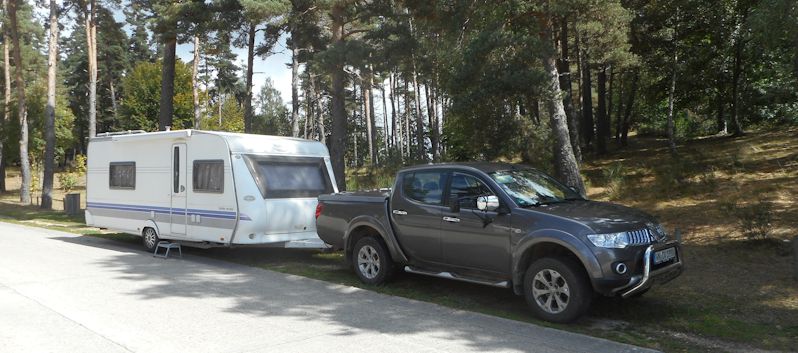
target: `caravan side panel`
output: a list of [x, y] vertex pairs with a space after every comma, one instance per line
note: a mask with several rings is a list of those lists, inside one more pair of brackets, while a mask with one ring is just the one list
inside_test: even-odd
[[169, 154], [171, 142], [164, 139], [148, 141], [114, 141], [110, 138], [97, 138], [89, 143], [87, 161], [87, 198], [86, 219], [87, 225], [117, 230], [133, 234], [140, 235], [144, 226], [149, 222], [154, 223], [158, 228], [161, 237], [168, 237], [163, 230], [169, 230], [170, 214], [170, 203], [169, 182], [171, 173], [170, 158]]

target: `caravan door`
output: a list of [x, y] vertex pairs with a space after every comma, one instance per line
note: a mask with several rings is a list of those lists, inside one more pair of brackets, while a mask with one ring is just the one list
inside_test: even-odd
[[172, 148], [172, 166], [171, 195], [171, 207], [170, 211], [171, 225], [171, 235], [185, 236], [186, 232], [187, 216], [187, 200], [186, 193], [187, 177], [186, 144], [174, 144]]

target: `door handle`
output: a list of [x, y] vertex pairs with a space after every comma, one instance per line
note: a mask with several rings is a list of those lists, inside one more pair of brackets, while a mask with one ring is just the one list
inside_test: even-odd
[[460, 219], [456, 217], [443, 217], [443, 220], [447, 222], [455, 223], [459, 223], [460, 221]]
[[182, 185], [180, 187], [180, 192], [184, 192], [185, 191], [185, 187], [186, 186]]
[[407, 215], [407, 212], [403, 210], [393, 210], [392, 213], [396, 215]]

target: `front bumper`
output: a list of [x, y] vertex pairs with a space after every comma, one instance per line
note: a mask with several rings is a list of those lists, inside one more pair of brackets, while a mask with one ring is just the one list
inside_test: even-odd
[[[679, 276], [683, 270], [683, 266], [681, 246], [678, 241], [672, 241], [670, 242], [650, 245], [646, 249], [643, 256], [643, 271], [642, 275], [633, 276], [628, 283], [613, 290], [613, 294], [619, 295], [623, 298], [627, 298], [639, 293], [643, 292], [655, 284], [663, 284], [668, 282]], [[656, 252], [668, 248], [676, 248], [676, 258], [663, 264], [654, 264], [654, 255]]]

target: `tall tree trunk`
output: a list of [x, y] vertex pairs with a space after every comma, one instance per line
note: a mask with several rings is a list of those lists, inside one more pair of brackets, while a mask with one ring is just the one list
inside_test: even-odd
[[[3, 44], [4, 52], [4, 107], [2, 119], [0, 122], [0, 133], [5, 134], [5, 127], [10, 118], [11, 113], [10, 109], [11, 105], [11, 85], [10, 62], [10, 40], [5, 40]], [[5, 179], [6, 175], [5, 168], [6, 170], [5, 156], [3, 153], [4, 149], [5, 139], [0, 139], [0, 192], [6, 192], [6, 186]], [[3, 34], [4, 38], [11, 38], [9, 24], [7, 21], [3, 21]], [[3, 0], [3, 10], [6, 15], [8, 12], [8, 0]]]
[[194, 35], [194, 51], [193, 55], [192, 76], [192, 86], [193, 102], [194, 124], [194, 129], [201, 129], [201, 112], [199, 96], [198, 70], [200, 58], [200, 41], [199, 36]]
[[582, 65], [582, 119], [580, 123], [582, 131], [582, 138], [587, 149], [591, 149], [591, 146], [594, 134], [594, 125], [592, 101], [592, 87], [589, 54], [586, 48], [588, 44], [583, 41], [587, 40], [583, 38], [581, 59]]
[[17, 107], [20, 130], [19, 150], [20, 156], [21, 181], [20, 194], [20, 202], [27, 205], [31, 203], [31, 196], [30, 192], [31, 184], [31, 172], [28, 151], [28, 130], [27, 111], [25, 93], [25, 83], [23, 79], [24, 68], [21, 53], [17, 16], [17, 1], [11, 0], [7, 3], [7, 8], [10, 24], [11, 39], [14, 46], [13, 53], [15, 65], [15, 79], [17, 95]]
[[[549, 97], [545, 98], [550, 119], [551, 128], [555, 138], [554, 157], [559, 179], [567, 185], [576, 188], [581, 194], [585, 194], [585, 188], [580, 173], [578, 164], [574, 155], [568, 130], [567, 119], [561, 97], [559, 75], [556, 65], [556, 53], [549, 53], [542, 58], [543, 65], [548, 77], [548, 84]], [[551, 34], [547, 33], [546, 38], [551, 38]]]
[[606, 99], [607, 101], [606, 86], [607, 77], [606, 70], [606, 66], [602, 65], [598, 73], [597, 82], [598, 97], [597, 116], [597, 136], [596, 145], [598, 154], [606, 154], [607, 150], [606, 146], [609, 135], [609, 123], [607, 115]]
[[431, 127], [432, 135], [436, 147], [434, 151], [434, 156], [436, 161], [440, 160], [441, 154], [441, 121], [439, 113], [438, 104], [438, 96], [439, 92], [438, 89], [437, 72], [433, 76], [434, 81], [431, 90], [432, 99], [431, 102], [433, 110], [430, 114], [434, 117], [435, 124]]
[[[362, 80], [361, 91], [363, 102], [363, 117], [366, 123], [367, 143], [368, 147], [369, 161], [372, 167], [376, 165], [376, 155], [375, 150], [376, 146], [375, 139], [375, 120], [372, 113], [371, 89], [371, 77], [367, 77]], [[366, 76], [371, 76], [371, 73], [366, 73]]]
[[43, 174], [42, 183], [41, 208], [46, 209], [52, 209], [52, 194], [55, 163], [55, 145], [56, 141], [55, 130], [56, 81], [58, 52], [58, 7], [55, 0], [50, 0], [50, 12], [49, 16], [50, 26], [48, 49], [48, 70], [47, 93], [47, 100], [45, 126], [45, 149]]
[[321, 102], [321, 98], [316, 89], [315, 83], [315, 79], [312, 74], [308, 74], [310, 89], [312, 95], [312, 99], [315, 103], [316, 110], [316, 114], [318, 114], [318, 127], [319, 141], [326, 145], [326, 137], [324, 117], [324, 113], [323, 108]]
[[637, 91], [639, 76], [639, 72], [636, 68], [633, 72], [631, 79], [631, 86], [630, 90], [628, 94], [628, 101], [626, 105], [625, 110], [622, 126], [622, 130], [620, 140], [620, 144], [624, 147], [628, 146], [628, 133], [630, 129], [632, 113], [635, 101]]
[[164, 49], [162, 67], [162, 77], [159, 116], [159, 130], [163, 131], [172, 126], [173, 122], [173, 108], [174, 86], [176, 58], [176, 36], [173, 34], [164, 38]]
[[717, 126], [716, 127], [718, 132], [724, 134], [728, 133], [728, 129], [725, 117], [725, 101], [721, 90], [719, 89], [716, 99], [717, 109], [716, 114], [717, 114], [716, 118], [716, 122]]
[[[330, 74], [331, 78], [332, 98], [332, 127], [330, 153], [331, 151], [331, 162], [336, 180], [340, 191], [346, 191], [345, 168], [345, 159], [347, 136], [347, 121], [344, 92], [345, 88], [345, 80], [343, 63], [336, 62], [332, 67]], [[331, 19], [332, 45], [339, 45], [343, 40], [344, 12], [344, 4], [336, 2], [332, 7], [331, 12]]]
[[678, 55], [675, 47], [674, 49], [673, 47], [671, 80], [669, 90], [667, 121], [667, 127], [668, 146], [671, 153], [676, 154], [675, 132], [674, 119], [674, 106], [677, 72]]
[[[417, 148], [416, 153], [418, 161], [426, 161], [427, 158], [425, 148], [423, 116], [422, 117], [421, 105], [420, 92], [418, 80], [418, 73], [415, 52], [411, 50], [412, 74], [415, 104], [416, 138]], [[415, 32], [413, 24], [413, 18], [409, 16], [409, 28], [411, 37], [415, 37]]]
[[300, 106], [298, 89], [299, 83], [299, 49], [295, 42], [292, 45], [292, 62], [291, 66], [292, 72], [292, 80], [291, 84], [292, 88], [292, 111], [291, 115], [292, 127], [292, 137], [299, 137], [299, 104]]
[[422, 114], [421, 105], [420, 91], [417, 76], [415, 58], [413, 56], [413, 79], [414, 91], [416, 120], [416, 138], [418, 146], [417, 147], [417, 157], [419, 161], [426, 161], [427, 157], [425, 145], [424, 132], [424, 119]]
[[119, 121], [118, 114], [118, 102], [113, 78], [112, 78], [110, 79], [109, 80], [109, 91], [111, 100], [112, 108], [112, 113], [114, 121], [114, 122], [118, 122]]
[[616, 116], [615, 125], [615, 132], [614, 136], [616, 145], [620, 145], [620, 136], [622, 127], [623, 115], [623, 105], [624, 85], [625, 81], [623, 80], [625, 72], [621, 71], [618, 76], [618, 95], [618, 100]]
[[96, 37], [96, 0], [92, 0], [88, 2], [89, 7], [87, 16], [84, 18], [85, 22], [87, 43], [88, 62], [89, 76], [89, 138], [96, 136], [97, 86], [97, 53], [96, 48], [97, 44]]
[[391, 104], [391, 146], [395, 148], [397, 145], [397, 114], [395, 100], [395, 81], [393, 72], [390, 72], [389, 76], [390, 96], [389, 96]]
[[[739, 116], [739, 84], [742, 68], [742, 57], [743, 43], [741, 38], [742, 34], [737, 33], [737, 38], [735, 39], [734, 50], [734, 64], [732, 76], [732, 100], [731, 109], [732, 107], [731, 116], [732, 128], [734, 129], [733, 136], [742, 136], [744, 132], [740, 123]], [[740, 32], [739, 27], [736, 32]]]
[[388, 120], [386, 100], [386, 94], [384, 78], [380, 84], [380, 88], [382, 101], [383, 115], [382, 113], [383, 121], [383, 136], [384, 134], [383, 142], [386, 155], [390, 154], [389, 153], [389, 137], [390, 139]]
[[379, 130], [376, 124], [375, 105], [375, 101], [373, 91], [374, 86], [373, 75], [373, 67], [370, 67], [369, 72], [369, 89], [367, 94], [369, 97], [370, 105], [369, 110], [369, 116], [371, 120], [372, 130], [373, 133], [371, 137], [371, 140], [374, 147], [374, 160], [375, 164], [380, 164], [379, 153], [379, 147], [378, 140]]
[[558, 61], [558, 71], [560, 74], [560, 84], [563, 95], [563, 102], [566, 114], [569, 129], [570, 139], [576, 160], [581, 163], [582, 159], [582, 155], [579, 137], [579, 121], [573, 103], [572, 81], [570, 67], [570, 62], [568, 38], [568, 24], [567, 19], [563, 19], [561, 24], [560, 39], [560, 58]]
[[437, 161], [439, 159], [438, 146], [437, 126], [436, 117], [434, 111], [433, 102], [430, 87], [428, 81], [425, 85], [424, 83], [427, 108], [428, 121], [430, 134], [431, 148], [433, 157], [433, 161]]
[[246, 81], [244, 103], [244, 127], [245, 133], [252, 133], [253, 118], [252, 105], [253, 70], [256, 29], [255, 24], [250, 24], [248, 30], [248, 43], [247, 62]]
[[615, 77], [615, 70], [611, 64], [609, 67], [609, 79], [608, 88], [606, 94], [606, 136], [605, 136], [607, 144], [612, 137], [612, 119], [614, 103]]
[[410, 115], [410, 110], [409, 105], [412, 104], [409, 98], [409, 84], [407, 80], [404, 80], [404, 92], [405, 90], [404, 99], [405, 127], [405, 138], [406, 150], [405, 154], [409, 159], [412, 156], [411, 151], [411, 144]]

